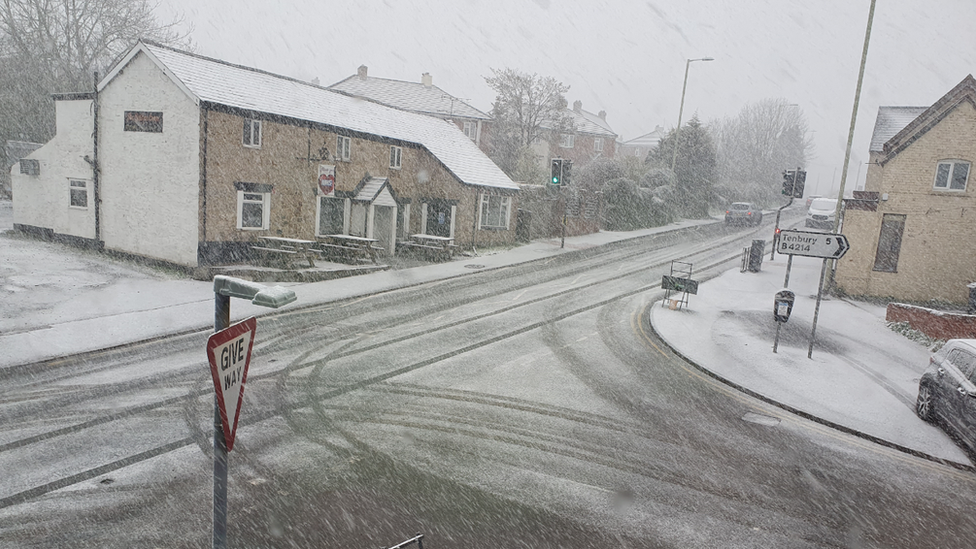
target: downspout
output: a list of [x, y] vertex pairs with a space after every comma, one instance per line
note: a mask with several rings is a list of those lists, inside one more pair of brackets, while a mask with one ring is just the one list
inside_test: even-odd
[[[208, 152], [207, 148], [209, 135], [208, 131], [209, 109], [207, 105], [203, 103], [203, 130], [202, 155], [200, 171], [201, 181], [202, 198], [201, 202], [202, 214], [201, 219], [202, 243], [205, 250], [207, 246], [207, 176]], [[198, 265], [201, 259], [205, 259], [198, 257]]]
[[476, 191], [474, 203], [475, 208], [474, 209], [473, 223], [472, 238], [472, 251], [473, 255], [477, 256], [476, 243], [476, 237], [478, 225], [478, 216], [480, 211], [481, 199], [481, 194]]
[[100, 207], [101, 203], [100, 194], [100, 174], [98, 150], [99, 138], [99, 105], [98, 86], [99, 76], [97, 71], [94, 71], [93, 117], [93, 150], [92, 171], [95, 231], [95, 239], [96, 247], [100, 250], [104, 248], [104, 244], [101, 239], [100, 216]]

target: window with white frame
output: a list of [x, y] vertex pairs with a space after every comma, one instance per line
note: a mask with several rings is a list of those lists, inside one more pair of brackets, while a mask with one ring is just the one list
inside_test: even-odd
[[594, 141], [594, 151], [598, 152], [602, 152], [604, 147], [604, 145], [603, 138], [595, 138]]
[[337, 136], [336, 155], [339, 160], [348, 161], [351, 159], [351, 138], [344, 136]]
[[574, 134], [569, 134], [565, 133], [560, 135], [560, 141], [559, 146], [563, 148], [573, 148], [574, 146], [575, 138]]
[[265, 230], [269, 229], [270, 205], [270, 199], [273, 186], [267, 184], [245, 183], [238, 182], [234, 184], [237, 191], [237, 228], [243, 230]]
[[938, 162], [934, 189], [939, 190], [965, 191], [967, 184], [968, 176], [970, 169], [970, 162], [955, 160], [946, 160]]
[[245, 117], [243, 125], [243, 144], [248, 147], [259, 148], [261, 147], [262, 137], [262, 125], [261, 121]]
[[80, 208], [88, 208], [88, 196], [87, 181], [83, 180], [69, 179], [69, 203], [71, 207]]
[[502, 196], [483, 194], [481, 196], [481, 211], [479, 228], [504, 229], [509, 229], [509, 222], [511, 203], [511, 198], [507, 196]]
[[398, 146], [391, 146], [390, 155], [390, 168], [400, 169], [402, 165], [402, 148]]
[[474, 122], [470, 121], [465, 121], [463, 124], [463, 129], [464, 135], [472, 140], [476, 140], [477, 126]]

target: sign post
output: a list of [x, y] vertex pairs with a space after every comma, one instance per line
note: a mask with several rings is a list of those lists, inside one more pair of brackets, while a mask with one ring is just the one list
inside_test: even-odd
[[215, 388], [214, 404], [213, 525], [212, 548], [225, 549], [227, 545], [227, 498], [228, 452], [233, 446], [246, 376], [256, 329], [256, 320], [254, 317], [230, 327], [230, 297], [249, 298], [254, 305], [275, 308], [294, 302], [297, 298], [293, 291], [279, 286], [270, 287], [244, 280], [219, 275], [214, 277], [215, 308], [214, 317], [214, 333], [208, 341], [207, 350]]
[[780, 239], [777, 246], [781, 254], [789, 254], [785, 280], [784, 289], [788, 284], [793, 255], [822, 258], [823, 260], [808, 352], [808, 358], [812, 358], [812, 351], [822, 297], [827, 261], [839, 259], [844, 256], [850, 247], [847, 238], [841, 234], [813, 232], [793, 230], [785, 230], [780, 232]]

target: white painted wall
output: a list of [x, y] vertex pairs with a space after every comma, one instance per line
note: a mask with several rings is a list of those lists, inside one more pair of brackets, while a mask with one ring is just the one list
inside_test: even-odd
[[[190, 266], [197, 266], [199, 194], [199, 164], [200, 110], [144, 53], [139, 53], [100, 93], [100, 162], [103, 167], [101, 189], [103, 202], [101, 219], [102, 235], [106, 248], [152, 257]], [[124, 114], [126, 110], [163, 112], [163, 133], [123, 132]]]
[[[39, 160], [41, 173], [37, 176], [23, 175], [17, 162], [12, 166], [11, 175], [13, 198], [13, 223], [52, 229], [57, 233], [92, 239], [95, 235], [94, 199], [91, 166], [83, 160], [85, 155], [92, 156], [93, 100], [56, 100], [56, 134], [53, 139], [26, 157]], [[88, 204], [87, 208], [70, 207], [69, 179], [79, 179], [87, 182]]]

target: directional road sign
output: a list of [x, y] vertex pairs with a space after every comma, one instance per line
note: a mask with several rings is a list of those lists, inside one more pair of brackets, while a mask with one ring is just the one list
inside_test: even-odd
[[845, 235], [838, 234], [800, 231], [796, 230], [783, 230], [780, 234], [776, 251], [782, 254], [833, 259], [840, 259], [850, 247]]
[[256, 326], [256, 318], [252, 317], [212, 335], [208, 340], [207, 351], [225, 438], [227, 450], [232, 451], [242, 402], [242, 398], [253, 345]]

